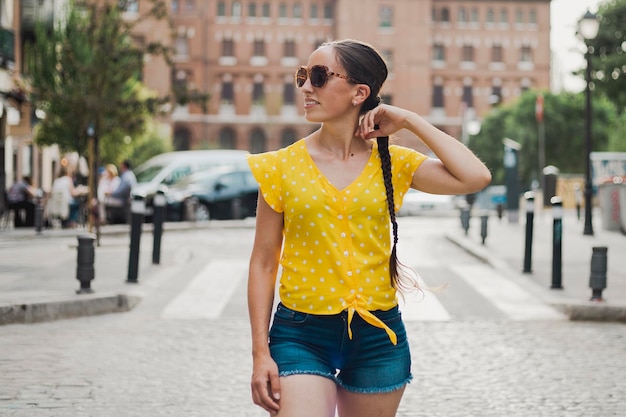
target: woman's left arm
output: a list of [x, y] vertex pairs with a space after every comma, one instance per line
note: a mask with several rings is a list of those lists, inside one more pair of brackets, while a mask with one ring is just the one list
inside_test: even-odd
[[437, 157], [425, 160], [415, 172], [413, 178], [412, 187], [428, 193], [439, 194], [470, 194], [481, 190], [491, 182], [491, 174], [488, 168], [461, 142], [435, 127], [414, 112], [388, 105], [379, 105], [364, 116], [357, 132], [365, 139], [390, 135], [401, 129], [406, 129], [414, 133], [416, 142], [411, 148], [416, 148], [420, 139]]

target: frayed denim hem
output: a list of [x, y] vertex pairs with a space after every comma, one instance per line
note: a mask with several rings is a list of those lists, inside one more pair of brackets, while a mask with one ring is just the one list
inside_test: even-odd
[[329, 379], [338, 384], [338, 382], [334, 374], [326, 372], [319, 371], [305, 370], [293, 370], [287, 371], [279, 372], [279, 377], [285, 377], [293, 375], [312, 375], [321, 376]]
[[386, 393], [390, 392], [395, 391], [402, 388], [413, 380], [413, 375], [409, 375], [407, 379], [401, 383], [385, 387], [356, 387], [345, 385], [341, 381], [337, 381], [337, 384], [347, 391], [355, 393], [372, 394]]

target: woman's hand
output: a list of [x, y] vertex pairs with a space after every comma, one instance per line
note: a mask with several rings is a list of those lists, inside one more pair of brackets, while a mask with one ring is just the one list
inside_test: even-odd
[[278, 368], [276, 364], [269, 354], [254, 359], [253, 370], [251, 385], [253, 402], [271, 413], [275, 413], [279, 411], [280, 385], [278, 373]]
[[360, 123], [355, 133], [355, 135], [365, 139], [369, 139], [381, 136], [388, 136], [406, 127], [406, 121], [413, 113], [403, 109], [389, 105], [381, 104], [365, 114], [361, 119]]

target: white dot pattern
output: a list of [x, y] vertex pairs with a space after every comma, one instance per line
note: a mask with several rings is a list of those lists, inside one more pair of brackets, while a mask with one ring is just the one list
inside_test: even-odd
[[[300, 140], [289, 147], [272, 152], [247, 156], [249, 164], [260, 186], [262, 196], [272, 209], [284, 214], [284, 245], [281, 260], [282, 272], [279, 289], [281, 301], [295, 310], [320, 314], [336, 314], [347, 308], [359, 310], [387, 310], [397, 304], [395, 291], [390, 283], [388, 266], [391, 248], [390, 234], [391, 230], [379, 155], [375, 142], [369, 162], [356, 180], [343, 190], [337, 190], [318, 169], [308, 153], [304, 140]], [[413, 173], [427, 156], [410, 149], [391, 145], [389, 149], [392, 160], [392, 173], [396, 211], [401, 205], [403, 196], [410, 186]]]

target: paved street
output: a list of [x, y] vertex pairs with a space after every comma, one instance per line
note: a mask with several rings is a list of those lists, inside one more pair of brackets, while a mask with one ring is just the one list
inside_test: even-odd
[[[245, 278], [253, 231], [251, 227], [166, 233], [160, 266], [149, 265], [151, 250], [149, 239], [142, 242], [140, 283], [129, 289], [142, 296], [142, 301], [130, 312], [24, 325], [0, 326], [0, 417], [208, 416], [219, 417], [267, 415], [251, 403], [249, 392], [250, 367], [249, 332], [245, 302]], [[401, 219], [400, 259], [417, 270], [424, 286], [433, 290], [407, 296], [402, 306], [412, 349], [414, 378], [401, 405], [398, 416], [492, 416], [496, 417], [540, 416], [623, 416], [626, 409], [626, 334], [622, 323], [571, 322], [528, 289], [522, 281], [505, 278], [445, 238], [440, 222], [428, 218]], [[127, 238], [107, 235], [98, 251], [100, 268], [125, 280]], [[71, 239], [51, 238], [37, 245], [51, 244], [67, 246], [67, 259], [47, 260], [52, 274], [39, 279], [58, 279], [59, 271], [66, 270], [66, 279], [73, 277]], [[100, 292], [119, 285], [99, 275], [93, 285]], [[19, 247], [1, 252], [16, 257]]]

